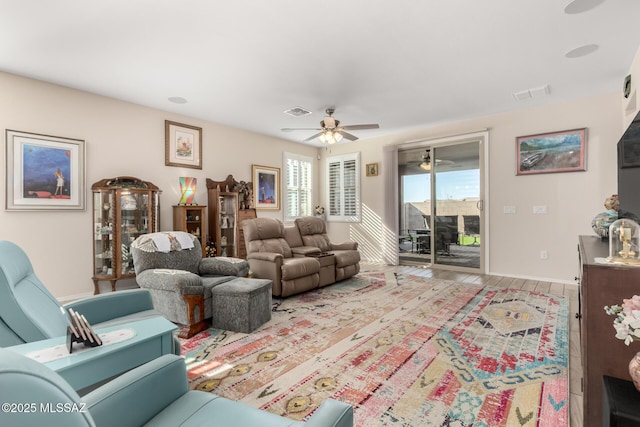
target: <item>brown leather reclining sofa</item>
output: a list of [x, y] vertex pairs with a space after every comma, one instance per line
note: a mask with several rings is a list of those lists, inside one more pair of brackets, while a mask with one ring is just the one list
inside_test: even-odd
[[253, 277], [271, 279], [273, 283], [272, 296], [285, 297], [335, 283], [353, 276], [359, 272], [360, 254], [357, 249], [358, 242], [331, 243], [326, 233], [326, 224], [322, 219], [314, 217], [303, 217], [296, 220], [294, 225], [286, 226], [278, 219], [270, 218], [259, 218], [242, 221], [249, 265]]

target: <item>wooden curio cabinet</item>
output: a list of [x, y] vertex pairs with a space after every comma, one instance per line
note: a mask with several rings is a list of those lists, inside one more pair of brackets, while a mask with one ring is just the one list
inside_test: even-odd
[[214, 190], [209, 190], [210, 195], [210, 199], [216, 202], [210, 210], [210, 224], [212, 224], [211, 231], [212, 241], [214, 241], [217, 249], [216, 256], [233, 257], [237, 257], [237, 233], [238, 193]]
[[228, 175], [225, 181], [214, 181], [210, 179], [206, 179], [208, 194], [208, 220], [210, 241], [216, 245], [216, 256], [224, 256], [242, 258], [246, 258], [246, 251], [242, 234], [241, 221], [248, 218], [255, 218], [255, 211], [252, 207], [252, 182], [235, 181], [232, 175]]
[[152, 183], [133, 177], [117, 177], [99, 181], [92, 185], [93, 198], [94, 242], [93, 246], [94, 260], [93, 272], [94, 294], [99, 294], [99, 281], [109, 281], [113, 292], [116, 288], [116, 282], [121, 279], [135, 277], [133, 262], [130, 251], [130, 245], [139, 235], [159, 231], [159, 196], [160, 190]]

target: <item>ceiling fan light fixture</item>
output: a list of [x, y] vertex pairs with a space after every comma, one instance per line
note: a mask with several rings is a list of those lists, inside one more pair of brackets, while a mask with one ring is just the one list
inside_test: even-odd
[[320, 141], [329, 145], [334, 144], [342, 140], [343, 136], [340, 133], [332, 131], [326, 131], [319, 136]]
[[423, 155], [423, 160], [419, 165], [420, 168], [426, 171], [430, 171], [431, 169], [431, 164], [430, 153], [428, 149], [427, 149], [425, 153], [425, 155]]

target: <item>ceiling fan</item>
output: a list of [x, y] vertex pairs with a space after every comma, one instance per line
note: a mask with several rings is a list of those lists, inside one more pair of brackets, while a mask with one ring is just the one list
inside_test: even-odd
[[298, 130], [318, 130], [319, 132], [305, 139], [304, 142], [319, 138], [323, 143], [332, 144], [341, 141], [343, 137], [351, 141], [356, 141], [358, 137], [345, 131], [357, 130], [374, 129], [379, 129], [379, 124], [365, 124], [341, 126], [339, 121], [333, 117], [334, 109], [330, 108], [326, 109], [327, 116], [320, 122], [320, 128], [282, 128], [281, 131], [288, 132]]
[[[431, 170], [432, 163], [430, 155], [430, 149], [426, 149], [425, 152], [422, 157], [422, 161], [419, 165], [420, 168], [424, 170], [429, 171]], [[439, 165], [450, 164], [448, 165], [454, 164], [454, 162], [450, 160], [436, 159], [435, 163], [437, 164], [435, 165]]]

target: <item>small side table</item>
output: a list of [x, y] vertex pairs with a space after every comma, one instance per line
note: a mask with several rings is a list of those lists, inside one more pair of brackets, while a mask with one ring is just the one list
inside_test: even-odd
[[603, 378], [603, 400], [602, 423], [603, 427], [625, 427], [640, 426], [640, 393], [631, 381], [616, 378], [604, 375]]

